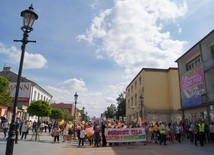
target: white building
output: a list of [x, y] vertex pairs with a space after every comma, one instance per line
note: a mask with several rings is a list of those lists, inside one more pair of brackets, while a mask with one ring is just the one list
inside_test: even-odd
[[[39, 100], [48, 101], [50, 104], [53, 96], [37, 84], [34, 82], [26, 78], [21, 77], [19, 91], [18, 101], [17, 106], [17, 110], [16, 117], [20, 117], [22, 119], [28, 119], [33, 120], [37, 119], [35, 117], [31, 117], [29, 118], [26, 112], [27, 105], [28, 107], [32, 101]], [[14, 101], [15, 94], [17, 81], [17, 77], [18, 75], [11, 71], [10, 67], [5, 67], [4, 66], [3, 71], [0, 72], [0, 76], [3, 76], [7, 78], [10, 82], [10, 84], [9, 91]], [[12, 110], [10, 107], [9, 110], [7, 112], [7, 117], [9, 120], [12, 116]]]

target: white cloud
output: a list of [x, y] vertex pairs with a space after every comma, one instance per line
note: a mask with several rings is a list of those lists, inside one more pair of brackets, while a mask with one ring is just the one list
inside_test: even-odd
[[[143, 67], [147, 67], [166, 68], [176, 66], [175, 60], [181, 55], [183, 47], [187, 43], [184, 41], [174, 40], [168, 31], [163, 32], [162, 27], [163, 29], [165, 21], [174, 21], [177, 17], [184, 16], [187, 11], [188, 11], [186, 3], [184, 1], [178, 4], [174, 1], [166, 0], [152, 0], [154, 1], [146, 0], [127, 0], [125, 1], [119, 0], [115, 1], [115, 5], [110, 9], [105, 10], [95, 17], [91, 24], [90, 28], [86, 32], [86, 34], [79, 35], [77, 38], [80, 40], [86, 40], [90, 44], [95, 44], [96, 46], [97, 41], [101, 42], [101, 46], [99, 46], [98, 58], [101, 58], [101, 54], [106, 55], [111, 58], [119, 65], [126, 68], [126, 70], [133, 70], [126, 73], [130, 73], [133, 75], [126, 75], [126, 77], [132, 77], [136, 74], [139, 69]], [[178, 31], [181, 32], [181, 28], [179, 26]]]
[[[35, 54], [27, 52], [25, 52], [24, 60], [24, 64], [23, 67], [27, 69], [38, 68], [42, 68], [46, 66], [47, 64], [47, 60], [40, 54]], [[14, 65], [19, 65], [21, 55], [21, 51], [17, 49], [17, 48], [13, 46], [9, 48], [5, 47], [1, 42], [0, 44], [0, 53], [6, 55], [7, 58], [8, 56], [8, 59], [9, 63], [10, 63]]]
[[[116, 103], [116, 99], [121, 92], [122, 87], [121, 85], [113, 86], [114, 85], [109, 86], [102, 90], [95, 92], [93, 92], [87, 89], [86, 86], [85, 82], [81, 79], [72, 78], [59, 83], [57, 89], [56, 87], [48, 86], [45, 87], [46, 90], [53, 95], [53, 102], [57, 103], [61, 102], [66, 103], [74, 103], [74, 95], [76, 91], [78, 95], [79, 95], [77, 103], [77, 108], [81, 110], [84, 105], [86, 111], [87, 111], [89, 116], [93, 117], [94, 116], [99, 117], [101, 113], [105, 111], [107, 107], [108, 106]], [[108, 97], [105, 96], [109, 96], [110, 93], [111, 95], [112, 96]]]

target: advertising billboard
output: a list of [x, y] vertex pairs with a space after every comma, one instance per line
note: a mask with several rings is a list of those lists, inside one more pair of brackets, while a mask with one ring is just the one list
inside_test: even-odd
[[182, 97], [182, 106], [183, 108], [190, 107], [194, 106], [199, 105], [202, 103], [202, 99], [201, 97], [205, 92], [205, 84], [204, 71], [202, 67], [198, 67], [194, 69], [191, 69], [193, 70], [187, 72], [183, 75], [180, 78], [180, 85]]
[[[21, 82], [20, 85], [19, 89], [18, 102], [21, 103], [29, 103], [31, 88], [31, 83], [29, 82]], [[14, 102], [15, 95], [17, 82], [16, 84], [16, 82], [12, 82], [11, 84], [10, 82], [9, 91], [11, 95]]]

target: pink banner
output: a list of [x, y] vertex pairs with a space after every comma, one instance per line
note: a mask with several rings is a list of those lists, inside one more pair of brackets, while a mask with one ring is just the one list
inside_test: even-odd
[[194, 87], [200, 85], [204, 83], [204, 72], [202, 68], [200, 68], [196, 70], [181, 77], [181, 88], [183, 89], [187, 89], [191, 87]]

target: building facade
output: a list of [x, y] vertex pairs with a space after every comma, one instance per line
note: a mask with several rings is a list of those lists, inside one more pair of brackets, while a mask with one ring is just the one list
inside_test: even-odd
[[133, 121], [138, 121], [141, 117], [141, 120], [148, 121], [161, 121], [168, 122], [173, 121], [173, 122], [181, 120], [180, 103], [179, 81], [178, 78], [178, 68], [161, 69], [143, 68], [131, 82], [126, 89], [126, 119], [128, 122]]
[[[18, 117], [22, 119], [27, 119], [34, 120], [37, 118], [33, 117], [28, 117], [26, 109], [30, 104], [32, 101], [41, 100], [46, 101], [50, 103], [52, 99], [53, 96], [41, 87], [34, 82], [26, 78], [22, 77], [21, 76], [19, 91], [18, 101], [17, 106], [17, 110], [16, 117]], [[17, 80], [18, 75], [11, 71], [10, 67], [5, 67], [4, 66], [3, 71], [0, 72], [0, 76], [2, 76], [6, 78], [10, 81], [10, 84], [9, 91], [12, 97], [12, 102], [14, 102], [16, 88]], [[4, 109], [5, 116], [6, 115], [9, 120], [12, 116], [12, 108], [14, 107], [10, 107], [6, 109]], [[3, 111], [4, 110], [0, 110], [1, 111]]]
[[183, 114], [183, 120], [194, 122], [200, 119], [204, 119], [209, 122], [214, 120], [214, 30], [213, 30], [208, 34], [191, 48], [179, 58], [175, 61], [178, 63], [179, 73], [180, 86], [181, 100], [181, 107]]

